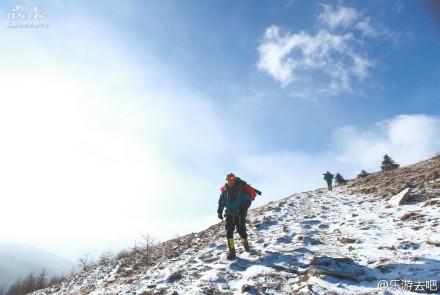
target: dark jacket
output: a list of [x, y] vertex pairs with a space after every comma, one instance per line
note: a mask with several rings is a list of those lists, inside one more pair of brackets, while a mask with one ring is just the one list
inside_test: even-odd
[[219, 198], [218, 205], [218, 211], [217, 209], [218, 214], [222, 214], [224, 208], [226, 208], [225, 213], [228, 214], [240, 214], [247, 209], [248, 205], [250, 201], [250, 196], [244, 188], [243, 182], [236, 182], [233, 187], [227, 187], [221, 194]]
[[334, 175], [328, 172], [324, 174], [324, 178], [327, 182], [331, 183], [334, 177]]

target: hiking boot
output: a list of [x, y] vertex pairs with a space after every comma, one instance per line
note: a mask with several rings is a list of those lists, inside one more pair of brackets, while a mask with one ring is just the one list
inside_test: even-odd
[[244, 248], [246, 252], [250, 252], [250, 248], [249, 245], [248, 240], [249, 239], [245, 238], [240, 239], [242, 240], [242, 243]]
[[227, 255], [227, 259], [230, 260], [234, 260], [236, 257], [236, 253], [235, 249], [231, 249], [231, 251], [230, 249]]
[[236, 258], [236, 253], [234, 243], [234, 239], [232, 238], [228, 238], [227, 240], [229, 251], [227, 255], [227, 259], [230, 260], [232, 260]]

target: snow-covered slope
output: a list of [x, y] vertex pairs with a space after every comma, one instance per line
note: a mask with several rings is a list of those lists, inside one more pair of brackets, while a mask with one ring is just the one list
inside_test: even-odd
[[[224, 237], [223, 224], [218, 224], [200, 233], [189, 235], [174, 243], [162, 246], [169, 248], [168, 254], [151, 266], [139, 266], [135, 268], [120, 260], [115, 260], [106, 265], [98, 266], [89, 272], [78, 274], [60, 285], [34, 293], [39, 295], [46, 294], [239, 294], [372, 294], [384, 294], [386, 290], [378, 288], [379, 283], [388, 285], [387, 294], [403, 294], [396, 289], [404, 289], [426, 293], [439, 293], [440, 289], [440, 248], [436, 243], [440, 229], [439, 195], [430, 196], [427, 200], [417, 200], [401, 206], [390, 206], [387, 198], [353, 193], [353, 186], [337, 187], [332, 193], [322, 189], [293, 195], [250, 211], [248, 228], [250, 244], [254, 251], [250, 254], [243, 251], [237, 235], [238, 260], [226, 261], [226, 245]], [[434, 179], [432, 183], [440, 184], [440, 179]]]

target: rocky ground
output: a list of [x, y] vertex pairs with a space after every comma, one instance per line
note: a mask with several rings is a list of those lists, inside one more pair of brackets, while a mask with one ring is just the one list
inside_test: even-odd
[[[73, 276], [62, 284], [34, 293], [35, 295], [52, 294], [306, 294], [393, 294], [440, 293], [440, 217], [439, 170], [440, 156], [430, 160], [390, 172], [373, 174], [363, 179], [355, 180], [330, 192], [322, 189], [296, 194], [253, 210], [249, 214], [249, 238], [253, 251], [249, 253], [243, 252], [237, 236], [238, 260], [226, 261], [226, 245], [223, 235], [223, 224], [219, 223], [201, 232], [170, 241], [155, 248], [154, 260], [148, 266], [142, 261], [130, 262], [127, 255]], [[408, 197], [402, 205], [391, 205], [389, 201], [391, 196], [408, 186]]]
[[379, 197], [389, 197], [397, 193], [404, 188], [408, 187], [412, 189], [412, 198], [416, 201], [432, 198], [440, 195], [440, 182], [436, 180], [440, 179], [440, 155], [438, 155], [428, 160], [404, 167], [386, 172], [381, 172], [373, 173], [363, 178], [359, 178], [351, 181], [346, 185], [352, 193], [373, 194]]

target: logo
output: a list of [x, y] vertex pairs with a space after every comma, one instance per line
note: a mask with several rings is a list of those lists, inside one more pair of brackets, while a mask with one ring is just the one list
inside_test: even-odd
[[9, 10], [7, 14], [8, 23], [7, 28], [16, 29], [33, 29], [50, 28], [49, 24], [47, 21], [47, 13], [37, 5], [21, 2], [19, 2], [12, 5]]

